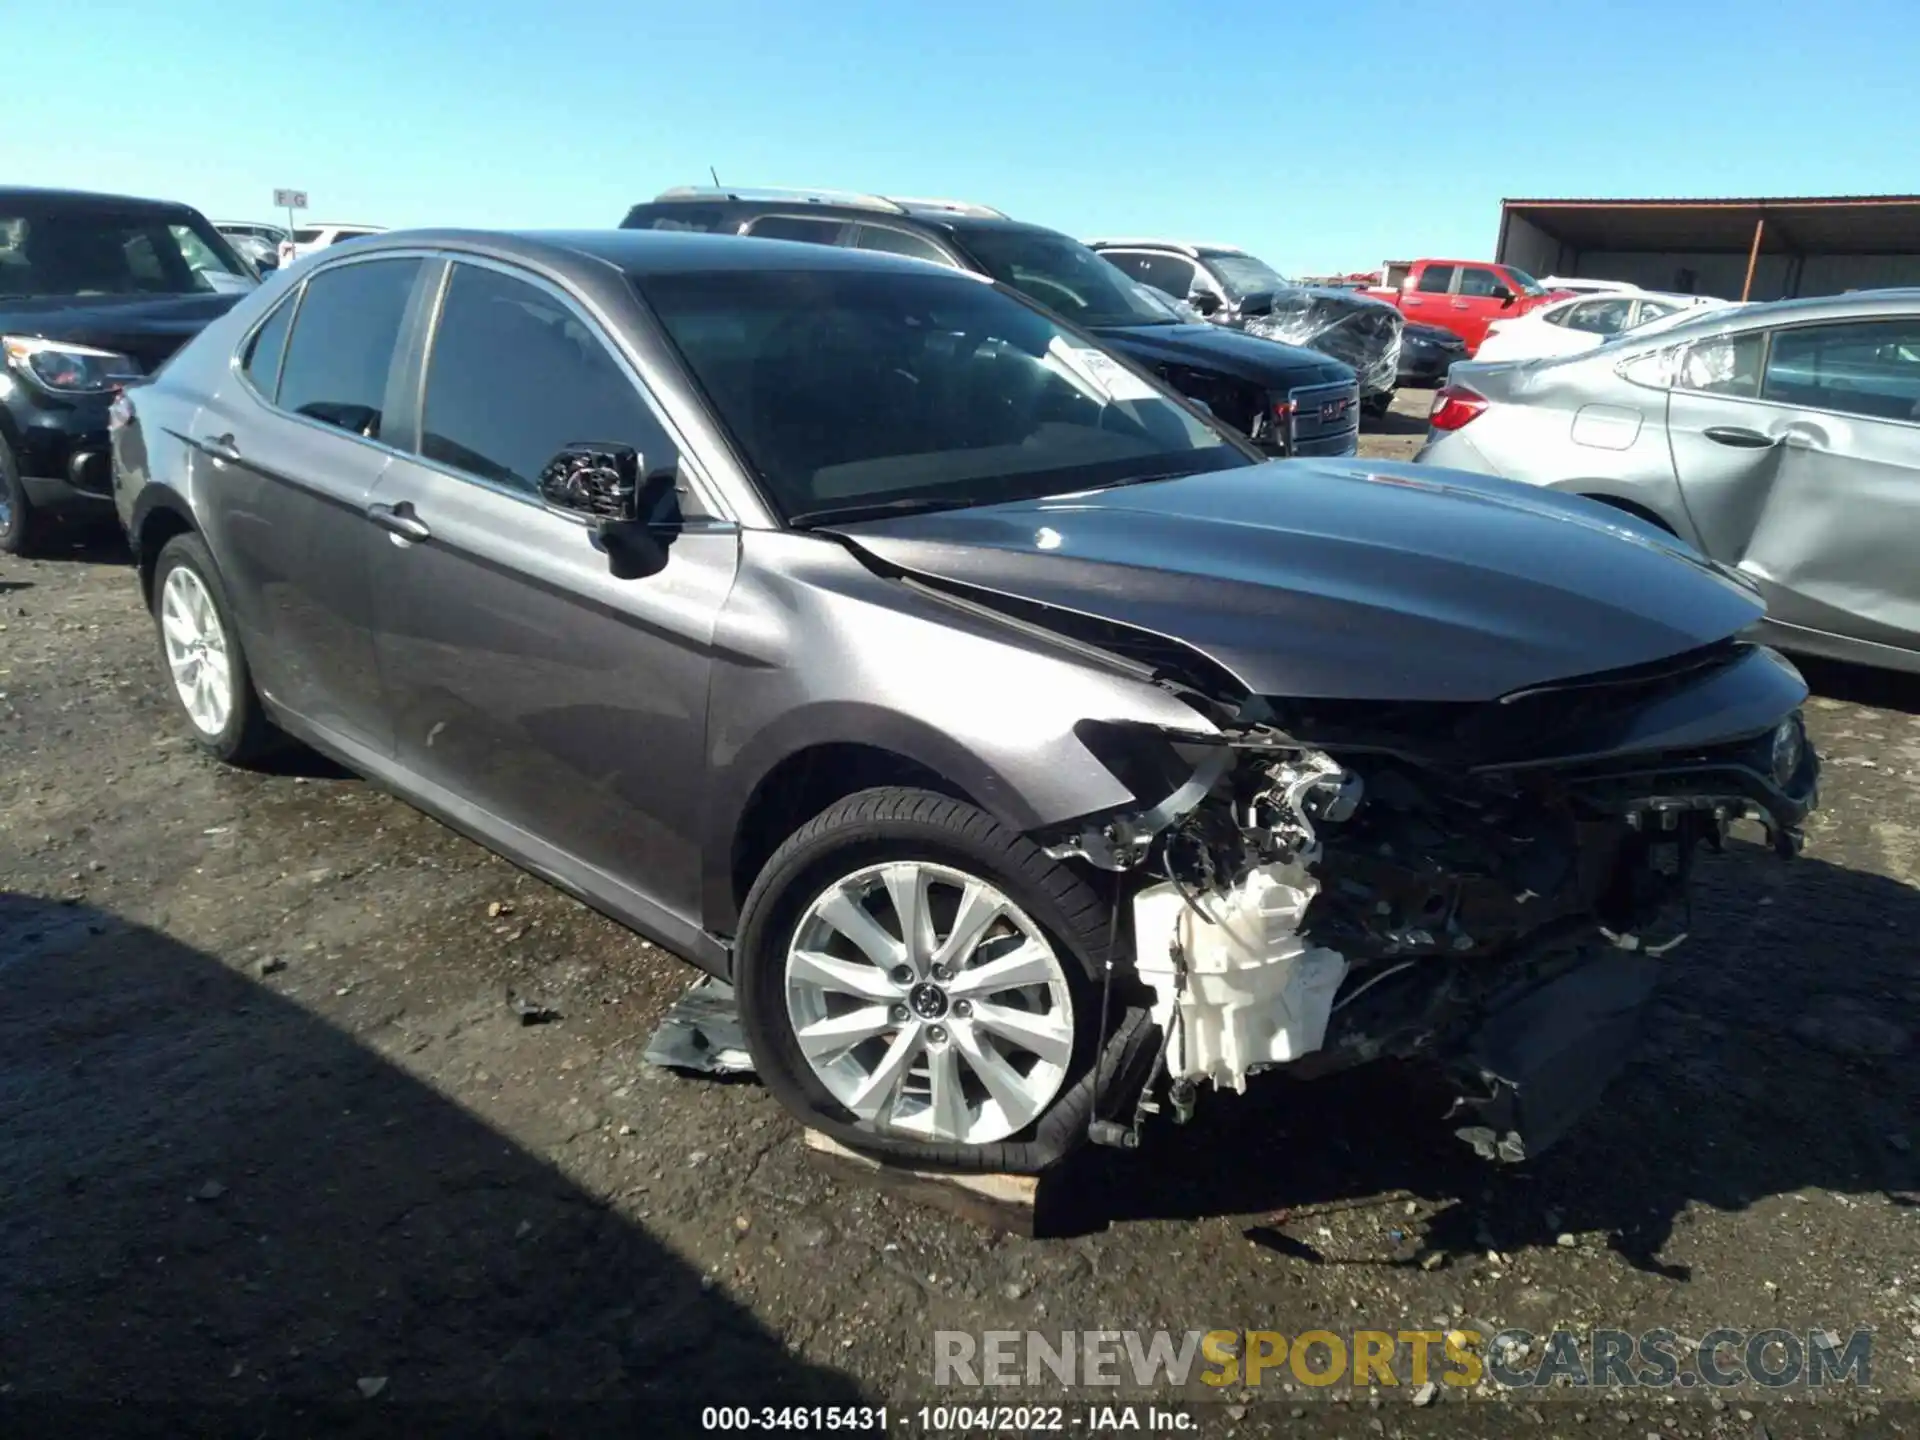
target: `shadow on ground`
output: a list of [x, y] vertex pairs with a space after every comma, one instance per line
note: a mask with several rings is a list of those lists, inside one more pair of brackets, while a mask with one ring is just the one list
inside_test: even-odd
[[1796, 663], [1815, 695], [1870, 707], [1920, 715], [1920, 676], [1810, 657], [1796, 657]]
[[0, 1406], [0, 1432], [19, 1434], [675, 1434], [699, 1431], [699, 1407], [716, 1403], [857, 1404], [849, 1380], [793, 1361], [776, 1338], [610, 1206], [356, 1041], [204, 954], [85, 906], [0, 893]]
[[[1588, 1119], [1553, 1150], [1521, 1167], [1489, 1167], [1453, 1137], [1442, 1083], [1419, 1066], [1377, 1065], [1308, 1084], [1264, 1076], [1243, 1097], [1206, 1095], [1187, 1129], [1154, 1123], [1150, 1165], [1137, 1154], [1085, 1151], [1063, 1181], [1053, 1224], [1070, 1232], [1137, 1218], [1249, 1217], [1248, 1238], [1303, 1259], [1321, 1260], [1312, 1244], [1282, 1230], [1289, 1210], [1376, 1206], [1396, 1212], [1408, 1195], [1450, 1204], [1427, 1224], [1425, 1247], [1450, 1254], [1554, 1244], [1557, 1229], [1606, 1233], [1612, 1248], [1635, 1267], [1682, 1280], [1686, 1271], [1657, 1258], [1690, 1201], [1732, 1210], [1809, 1186], [1844, 1192], [1920, 1192], [1919, 1087], [1910, 1051], [1920, 1027], [1920, 889], [1808, 858], [1784, 863], [1756, 845], [1703, 861], [1693, 940], [1679, 949], [1653, 1008], [1643, 1048]], [[1361, 1262], [1409, 1266], [1423, 1257], [1406, 1247]]]
[[1361, 428], [1363, 434], [1397, 436], [1424, 435], [1428, 427], [1425, 411], [1417, 415], [1406, 413], [1398, 409], [1391, 409], [1383, 415], [1367, 414], [1363, 412]]

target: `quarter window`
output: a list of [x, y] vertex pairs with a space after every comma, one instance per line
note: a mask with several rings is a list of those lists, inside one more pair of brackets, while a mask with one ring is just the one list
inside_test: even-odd
[[636, 387], [599, 338], [570, 308], [546, 291], [488, 268], [455, 264], [443, 304], [427, 374], [421, 450], [425, 457], [532, 496], [541, 470], [566, 445], [578, 442], [625, 444], [638, 448], [650, 470], [672, 462], [665, 436]]
[[1675, 384], [1682, 389], [1749, 398], [1758, 395], [1765, 332], [1747, 332], [1740, 334], [1715, 336], [1698, 341], [1681, 353]]
[[243, 355], [242, 368], [249, 382], [260, 395], [270, 401], [275, 399], [282, 359], [297, 300], [296, 295], [289, 295], [273, 311], [267, 320], [256, 330]]
[[1766, 367], [1764, 398], [1795, 406], [1828, 410], [1872, 418], [1911, 421], [1920, 420], [1920, 318], [1899, 320], [1798, 327], [1776, 331]]
[[378, 437], [392, 361], [410, 294], [422, 262], [409, 257], [342, 265], [310, 277], [281, 370], [277, 401], [281, 409], [370, 438]]
[[952, 263], [939, 247], [923, 237], [887, 227], [861, 225], [857, 231], [856, 248], [884, 252], [932, 262], [951, 267]]
[[746, 233], [756, 237], [832, 245], [837, 241], [841, 226], [840, 221], [776, 215], [757, 218], [748, 225]]
[[1455, 267], [1448, 265], [1428, 265], [1422, 270], [1416, 289], [1424, 293], [1447, 293], [1451, 287]]

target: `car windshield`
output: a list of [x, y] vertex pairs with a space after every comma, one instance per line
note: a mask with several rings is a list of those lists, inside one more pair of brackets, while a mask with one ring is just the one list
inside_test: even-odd
[[0, 208], [0, 297], [25, 298], [232, 293], [252, 287], [256, 279], [226, 240], [197, 216], [183, 217], [179, 211], [112, 211], [89, 206], [14, 203]]
[[1241, 255], [1213, 255], [1207, 257], [1207, 264], [1224, 284], [1231, 298], [1237, 301], [1254, 294], [1273, 293], [1291, 286], [1292, 282], [1257, 257]]
[[1178, 317], [1139, 292], [1136, 283], [1089, 248], [1068, 237], [1044, 231], [969, 229], [962, 241], [988, 273], [1076, 323], [1085, 326], [1132, 326], [1178, 324]]
[[1244, 449], [1182, 406], [1159, 386], [1028, 305], [978, 279], [956, 274], [905, 273], [888, 268], [668, 273], [633, 278], [782, 517], [797, 524], [915, 509], [940, 509], [1052, 495], [1255, 463]]

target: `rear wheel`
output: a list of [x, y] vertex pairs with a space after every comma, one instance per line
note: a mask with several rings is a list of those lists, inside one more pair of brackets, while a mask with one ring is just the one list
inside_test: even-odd
[[227, 598], [211, 556], [199, 536], [189, 533], [175, 536], [159, 551], [153, 581], [153, 607], [162, 659], [167, 668], [171, 691], [197, 742], [216, 757], [233, 764], [250, 764], [270, 752], [279, 738], [255, 693]]
[[[1085, 1138], [1097, 1080], [1116, 1085], [1122, 1065], [1094, 1065], [1100, 1018], [1099, 974], [1108, 939], [1112, 909], [1080, 876], [970, 804], [926, 791], [892, 788], [861, 792], [835, 804], [792, 835], [767, 864], [747, 899], [735, 960], [740, 1012], [758, 1072], [775, 1095], [804, 1122], [858, 1149], [929, 1168], [1033, 1172], [1056, 1162]], [[1114, 1052], [1137, 1030], [1137, 1018], [1116, 1009]]]

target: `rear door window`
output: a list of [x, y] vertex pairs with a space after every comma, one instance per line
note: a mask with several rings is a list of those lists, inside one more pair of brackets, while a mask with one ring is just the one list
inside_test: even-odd
[[1766, 366], [1763, 397], [1780, 403], [1878, 419], [1920, 421], [1920, 317], [1896, 320], [1797, 327], [1775, 331]]
[[757, 217], [748, 225], [745, 234], [756, 237], [831, 245], [836, 244], [843, 226], [842, 221], [778, 215]]
[[649, 471], [672, 463], [669, 441], [634, 383], [595, 333], [571, 308], [540, 287], [485, 267], [455, 264], [443, 303], [427, 371], [421, 450], [427, 458], [533, 497], [540, 471], [569, 443], [592, 442], [629, 445], [639, 450]]
[[1455, 267], [1448, 265], [1428, 265], [1422, 270], [1416, 289], [1423, 293], [1447, 293], [1451, 287]]
[[408, 301], [423, 262], [415, 258], [400, 257], [340, 265], [310, 277], [281, 370], [277, 404], [286, 411], [369, 438], [378, 438], [390, 372]]
[[1587, 301], [1570, 308], [1565, 324], [1567, 328], [1587, 333], [1608, 336], [1618, 334], [1626, 327], [1633, 308], [1632, 300], [1611, 298]]

